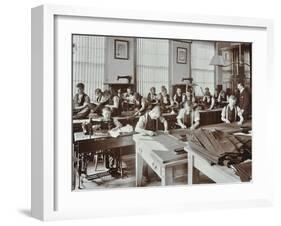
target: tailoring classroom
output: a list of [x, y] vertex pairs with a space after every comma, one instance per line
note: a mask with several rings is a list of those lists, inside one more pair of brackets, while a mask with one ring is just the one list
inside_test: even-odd
[[224, 183], [250, 182], [252, 178], [252, 151], [251, 100], [252, 72], [251, 68], [252, 48], [251, 43], [212, 41], [159, 39], [149, 38], [84, 35], [72, 34], [72, 47], [73, 122], [72, 131], [73, 138], [72, 161], [72, 190], [139, 187]]

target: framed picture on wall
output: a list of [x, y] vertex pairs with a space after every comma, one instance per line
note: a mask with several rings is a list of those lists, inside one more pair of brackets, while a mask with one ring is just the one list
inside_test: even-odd
[[177, 63], [182, 64], [186, 64], [187, 62], [187, 48], [178, 47], [177, 50]]
[[129, 42], [125, 40], [115, 40], [114, 43], [114, 55], [115, 59], [117, 59], [128, 60], [129, 58]]

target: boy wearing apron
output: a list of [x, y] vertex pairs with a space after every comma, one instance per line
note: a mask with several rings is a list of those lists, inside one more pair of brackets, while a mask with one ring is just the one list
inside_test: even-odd
[[239, 125], [243, 125], [242, 124], [244, 120], [243, 113], [239, 106], [236, 105], [236, 101], [237, 101], [236, 97], [233, 95], [232, 94], [229, 98], [229, 102], [228, 105], [223, 108], [221, 115], [221, 120], [226, 123], [231, 123], [238, 122]]
[[184, 108], [180, 109], [180, 110], [177, 117], [177, 122], [180, 127], [184, 129], [189, 128], [192, 130], [193, 130], [199, 127], [200, 123], [200, 115], [198, 109], [197, 109], [195, 104], [194, 104], [190, 101], [186, 101], [184, 104]]

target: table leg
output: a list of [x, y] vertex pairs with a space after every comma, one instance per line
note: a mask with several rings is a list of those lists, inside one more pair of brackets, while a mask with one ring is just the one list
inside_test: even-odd
[[143, 159], [140, 153], [138, 152], [142, 150], [135, 149], [137, 150], [136, 155], [136, 170], [135, 168], [136, 172], [136, 186], [141, 186], [143, 174]]
[[162, 186], [171, 185], [173, 184], [173, 167], [166, 167], [168, 168], [163, 167], [162, 169], [163, 175], [161, 179], [161, 184]]
[[122, 161], [122, 148], [120, 148], [119, 151], [119, 160], [120, 170], [120, 174], [121, 178], [123, 178], [123, 174]]
[[199, 170], [194, 167], [194, 155], [192, 155], [189, 151], [188, 153], [188, 174], [187, 172], [188, 178], [187, 177], [188, 181], [189, 186], [190, 185], [194, 184], [198, 184], [199, 182]]

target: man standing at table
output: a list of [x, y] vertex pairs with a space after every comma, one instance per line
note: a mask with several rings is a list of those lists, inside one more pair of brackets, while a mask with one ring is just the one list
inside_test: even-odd
[[247, 120], [250, 114], [250, 97], [249, 93], [245, 88], [244, 84], [241, 82], [240, 81], [237, 85], [237, 87], [239, 91], [240, 95], [239, 96], [239, 106], [242, 112], [243, 118]]

